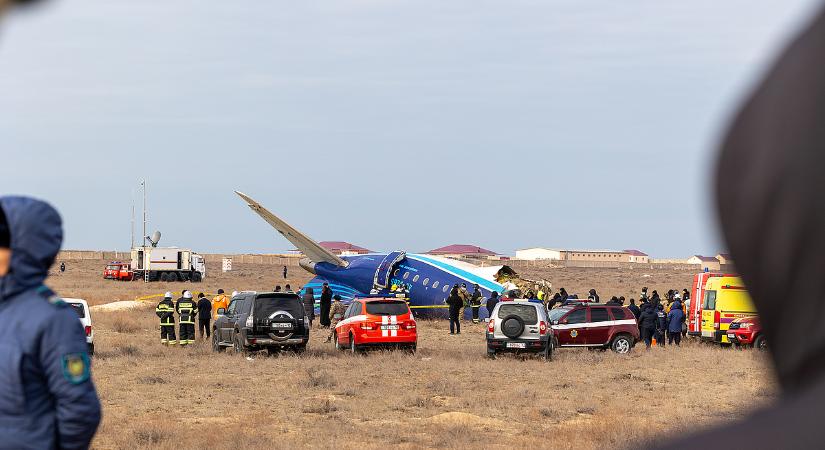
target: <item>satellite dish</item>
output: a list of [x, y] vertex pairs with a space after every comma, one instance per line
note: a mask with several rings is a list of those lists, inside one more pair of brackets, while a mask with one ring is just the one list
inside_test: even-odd
[[156, 247], [161, 237], [161, 233], [159, 231], [155, 231], [151, 237], [150, 236], [146, 236], [146, 238], [150, 243], [152, 247]]

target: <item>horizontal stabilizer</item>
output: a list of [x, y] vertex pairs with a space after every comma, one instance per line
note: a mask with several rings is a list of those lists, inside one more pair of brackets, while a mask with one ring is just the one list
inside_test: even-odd
[[251, 209], [261, 217], [289, 241], [299, 250], [313, 262], [327, 262], [342, 267], [346, 267], [348, 263], [321, 246], [316, 242], [287, 223], [273, 214], [250, 197], [240, 192], [236, 191], [234, 192], [243, 199]]

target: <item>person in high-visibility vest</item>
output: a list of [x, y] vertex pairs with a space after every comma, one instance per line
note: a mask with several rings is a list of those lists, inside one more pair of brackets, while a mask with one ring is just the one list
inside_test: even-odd
[[175, 332], [174, 310], [175, 310], [172, 300], [172, 296], [171, 292], [166, 292], [164, 299], [160, 301], [156, 308], [156, 313], [160, 319], [161, 343], [165, 345], [173, 345], [177, 344]]
[[218, 294], [212, 301], [212, 319], [216, 320], [218, 315], [217, 310], [222, 308], [225, 310], [228, 306], [229, 302], [229, 298], [224, 294], [224, 289], [218, 289], [217, 294]]
[[195, 318], [197, 305], [195, 303], [192, 299], [192, 294], [187, 290], [183, 292], [183, 297], [178, 299], [174, 309], [179, 314], [180, 338], [180, 344], [183, 346], [195, 343]]

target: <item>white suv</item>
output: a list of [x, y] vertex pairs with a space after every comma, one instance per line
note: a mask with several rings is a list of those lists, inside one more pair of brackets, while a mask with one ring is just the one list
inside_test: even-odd
[[551, 360], [553, 348], [552, 332], [546, 310], [542, 304], [525, 301], [502, 301], [497, 304], [492, 313], [488, 323], [486, 335], [488, 356], [494, 358], [498, 352], [514, 352], [518, 353], [527, 352], [541, 354], [545, 360]]
[[70, 305], [77, 314], [84, 329], [88, 346], [89, 355], [94, 355], [94, 332], [92, 326], [92, 321], [89, 307], [86, 301], [82, 299], [70, 298], [63, 298], [63, 301]]

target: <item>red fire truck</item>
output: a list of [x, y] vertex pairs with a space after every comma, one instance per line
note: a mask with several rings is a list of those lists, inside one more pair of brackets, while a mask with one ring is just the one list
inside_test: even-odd
[[104, 268], [104, 279], [108, 279], [126, 281], [132, 281], [134, 278], [134, 274], [129, 265], [131, 264], [117, 261], [112, 261]]

